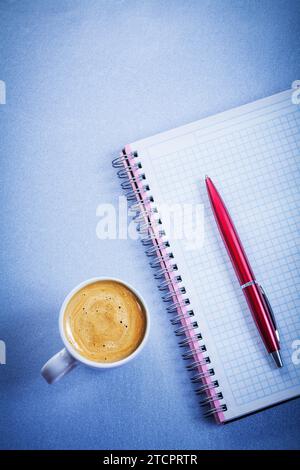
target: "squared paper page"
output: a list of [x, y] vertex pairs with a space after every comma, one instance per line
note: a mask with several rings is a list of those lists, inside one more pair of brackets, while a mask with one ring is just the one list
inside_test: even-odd
[[[186, 240], [171, 239], [171, 247], [206, 346], [227, 407], [224, 419], [229, 420], [291, 398], [300, 394], [300, 353], [297, 354], [297, 343], [300, 339], [299, 290], [300, 285], [298, 240], [299, 218], [299, 169], [297, 163], [300, 151], [300, 106], [291, 103], [291, 90], [131, 144], [131, 148], [138, 151], [149, 186], [158, 210], [162, 204], [192, 203], [204, 205], [205, 236], [202, 248], [190, 250]], [[217, 229], [209, 203], [204, 180], [206, 173], [210, 176], [223, 197], [240, 236], [257, 279], [265, 288], [274, 310], [281, 339], [281, 349], [284, 365], [283, 369], [277, 369], [266, 351], [252, 318]]]

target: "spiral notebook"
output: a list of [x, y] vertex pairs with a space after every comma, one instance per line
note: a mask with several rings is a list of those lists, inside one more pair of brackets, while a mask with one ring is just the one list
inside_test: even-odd
[[[300, 154], [300, 106], [292, 103], [290, 90], [128, 145], [112, 165], [117, 168], [133, 214], [158, 285], [173, 323], [192, 382], [206, 416], [215, 416], [217, 423], [224, 423], [290, 399], [300, 395], [300, 338], [298, 245], [300, 182], [298, 163]], [[281, 349], [284, 365], [282, 369], [276, 368], [266, 351], [252, 318], [217, 230], [206, 192], [204, 179], [206, 174], [213, 178], [232, 216], [258, 281], [265, 287], [276, 317], [281, 338]], [[176, 211], [183, 213], [185, 208], [194, 209], [194, 216], [176, 217]], [[166, 206], [173, 208], [173, 228], [170, 213], [166, 221]], [[195, 238], [195, 220], [199, 222], [199, 236]], [[181, 229], [187, 236], [178, 235]]]

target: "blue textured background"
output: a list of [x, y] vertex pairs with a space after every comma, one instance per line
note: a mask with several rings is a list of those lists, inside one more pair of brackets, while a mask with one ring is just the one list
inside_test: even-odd
[[[187, 449], [192, 448], [299, 448], [300, 401], [294, 401], [223, 427], [203, 419], [178, 350], [175, 339], [145, 256], [139, 243], [131, 240], [103, 241], [96, 238], [96, 206], [102, 202], [116, 203], [121, 189], [110, 163], [123, 144], [288, 88], [293, 80], [299, 78], [300, 1], [208, 1], [130, 1], [73, 0], [16, 1], [0, 0], [0, 40], [1, 60], [0, 78], [7, 84], [7, 104], [0, 107], [1, 131], [1, 295], [0, 338], [7, 342], [7, 366], [1, 366], [0, 448], [149, 448]], [[152, 329], [149, 343], [139, 358], [123, 368], [100, 373], [81, 367], [54, 386], [49, 386], [40, 378], [39, 371], [44, 362], [61, 347], [57, 324], [58, 310], [67, 292], [80, 281], [96, 275], [117, 276], [132, 283], [144, 296], [150, 307], [152, 319]]]

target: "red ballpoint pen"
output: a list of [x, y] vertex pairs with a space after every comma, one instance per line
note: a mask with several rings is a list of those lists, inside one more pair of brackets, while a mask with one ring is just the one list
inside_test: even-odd
[[275, 318], [270, 304], [266, 295], [261, 285], [257, 282], [235, 227], [223, 201], [216, 188], [210, 178], [206, 175], [206, 185], [212, 209], [222, 238], [236, 273], [238, 279], [259, 332], [269, 354], [271, 354], [277, 366], [282, 367], [283, 365], [280, 353], [279, 335], [277, 329]]

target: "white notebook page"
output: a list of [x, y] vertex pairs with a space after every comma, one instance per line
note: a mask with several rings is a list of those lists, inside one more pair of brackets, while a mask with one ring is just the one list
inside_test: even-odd
[[[299, 221], [299, 206], [300, 106], [291, 103], [291, 90], [241, 107], [131, 144], [131, 148], [138, 151], [156, 205], [183, 203], [204, 204], [205, 222], [205, 237], [203, 247], [196, 250], [188, 250], [186, 240], [171, 240], [171, 247], [201, 331], [227, 407], [224, 417], [228, 420], [296, 396], [300, 394], [300, 368], [295, 341], [300, 340], [299, 289], [300, 285], [298, 239]], [[281, 338], [281, 349], [284, 365], [283, 369], [277, 369], [266, 351], [256, 328], [218, 232], [208, 200], [204, 180], [206, 173], [210, 176], [223, 198], [232, 217], [242, 241], [257, 279], [265, 288], [275, 314]]]

